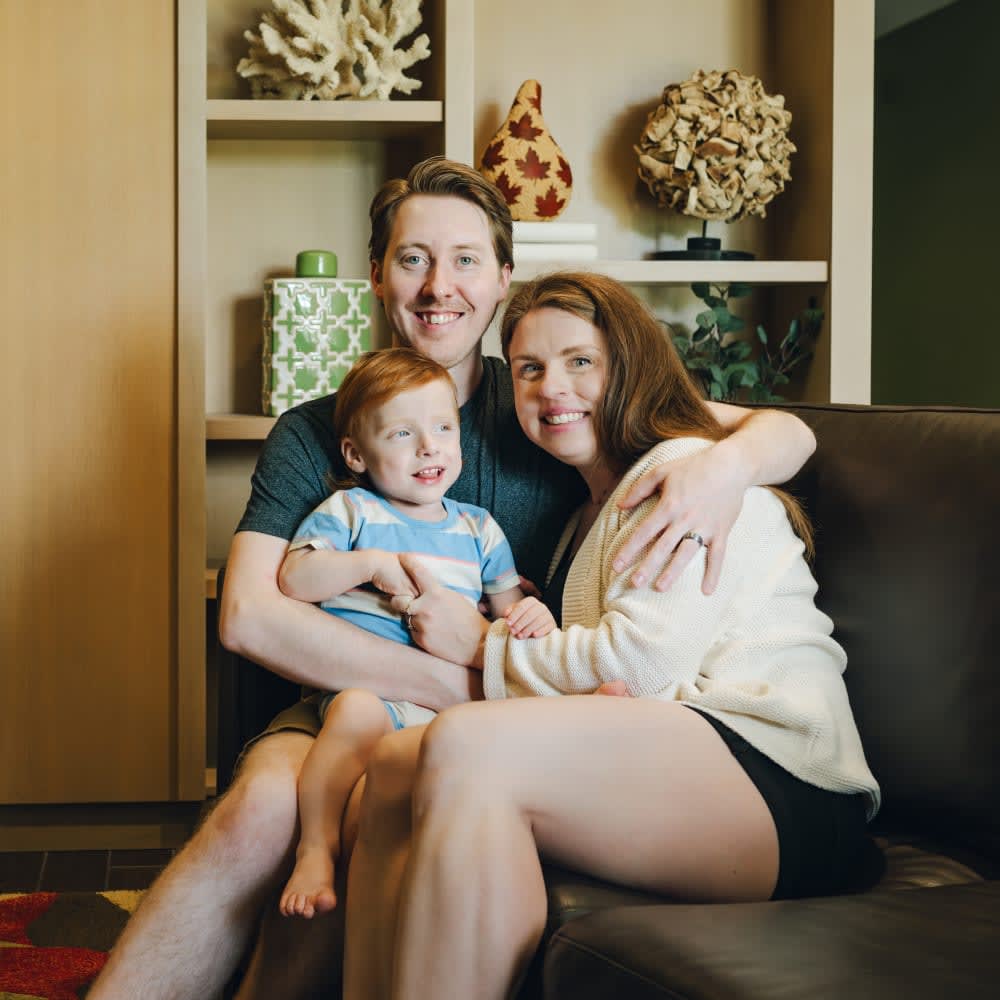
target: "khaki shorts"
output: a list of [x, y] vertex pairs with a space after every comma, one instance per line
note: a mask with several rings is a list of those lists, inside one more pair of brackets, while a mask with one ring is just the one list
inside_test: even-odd
[[[271, 735], [284, 732], [300, 732], [315, 738], [322, 728], [322, 721], [330, 702], [336, 695], [326, 692], [315, 692], [277, 714], [262, 732], [248, 741], [242, 749], [234, 769], [234, 775], [238, 771], [249, 750], [260, 741]], [[437, 713], [427, 708], [403, 701], [390, 701], [382, 699], [395, 730], [430, 722]]]
[[238, 775], [242, 765], [249, 752], [257, 743], [274, 734], [285, 732], [300, 732], [314, 738], [319, 734], [322, 725], [318, 709], [318, 701], [313, 701], [311, 696], [283, 710], [273, 718], [265, 729], [245, 743], [238, 757], [233, 770], [234, 779]]

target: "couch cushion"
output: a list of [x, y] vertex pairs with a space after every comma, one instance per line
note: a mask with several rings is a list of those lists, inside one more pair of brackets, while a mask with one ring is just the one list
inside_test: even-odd
[[814, 1000], [818, 997], [847, 997], [858, 1000], [906, 997], [910, 1000], [951, 996], [971, 1000], [995, 998], [1000, 977], [1000, 882], [987, 882], [963, 886], [756, 904], [644, 906], [602, 910], [564, 925], [554, 936], [544, 962], [544, 995], [547, 1000], [628, 997], [632, 1000], [670, 997], [676, 1000]]
[[812, 515], [817, 537], [818, 603], [835, 621], [835, 635], [849, 654], [846, 680], [870, 764], [883, 789], [883, 829], [964, 831], [988, 849], [1000, 847], [1000, 725], [1000, 510], [1000, 411], [818, 405], [792, 408], [813, 427], [818, 439], [817, 452], [791, 486]]

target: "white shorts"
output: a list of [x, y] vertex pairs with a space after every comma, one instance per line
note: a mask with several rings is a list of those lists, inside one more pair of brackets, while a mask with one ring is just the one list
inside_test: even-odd
[[[426, 724], [435, 718], [437, 713], [433, 710], [407, 701], [393, 701], [381, 699], [390, 717], [394, 730], [399, 730], [408, 727]], [[336, 696], [336, 692], [323, 694], [318, 705], [320, 720], [324, 720], [330, 704]]]

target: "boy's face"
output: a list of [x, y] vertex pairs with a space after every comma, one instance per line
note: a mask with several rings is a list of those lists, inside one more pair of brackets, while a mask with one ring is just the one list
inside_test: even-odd
[[500, 268], [493, 246], [487, 216], [478, 206], [458, 196], [412, 195], [398, 207], [384, 261], [372, 263], [371, 276], [375, 293], [381, 300], [397, 343], [416, 349], [451, 371], [457, 385], [468, 372], [464, 370], [479, 362], [481, 340], [510, 284], [510, 268]]
[[346, 463], [357, 474], [367, 473], [374, 490], [407, 516], [422, 520], [441, 520], [441, 499], [458, 477], [462, 465], [458, 414], [453, 386], [443, 377], [425, 385], [400, 393], [379, 407], [375, 407], [361, 416], [357, 433], [343, 439], [341, 447]]

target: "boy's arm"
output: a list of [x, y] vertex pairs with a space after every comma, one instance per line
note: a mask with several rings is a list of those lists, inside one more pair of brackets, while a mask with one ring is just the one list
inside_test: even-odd
[[815, 449], [815, 437], [807, 425], [793, 414], [774, 410], [751, 410], [722, 403], [707, 403], [713, 414], [732, 434], [706, 450], [652, 469], [634, 485], [620, 503], [623, 508], [632, 508], [657, 491], [661, 494], [658, 504], [617, 554], [614, 563], [615, 572], [627, 571], [650, 541], [656, 542], [632, 570], [631, 583], [639, 587], [651, 581], [659, 591], [670, 587], [700, 548], [698, 541], [683, 539], [686, 532], [697, 532], [708, 546], [703, 593], [713, 593], [721, 572], [729, 533], [740, 511], [745, 491], [752, 486], [771, 485], [787, 481], [800, 469]]
[[519, 601], [523, 599], [525, 595], [520, 586], [516, 586], [500, 593], [485, 594], [484, 599], [488, 609], [491, 620], [503, 617], [510, 608]]
[[304, 602], [317, 603], [345, 593], [364, 584], [372, 583], [380, 590], [391, 595], [409, 594], [415, 596], [416, 590], [400, 565], [397, 554], [378, 549], [342, 551], [337, 549], [305, 546], [288, 552], [279, 568], [278, 581], [281, 592], [288, 597]]
[[557, 627], [554, 617], [546, 605], [534, 596], [525, 596], [520, 587], [516, 587], [502, 593], [488, 596], [492, 619], [505, 618], [512, 635], [516, 638], [537, 638], [548, 634]]
[[248, 530], [235, 534], [226, 567], [225, 584], [220, 603], [219, 633], [224, 646], [295, 682], [333, 691], [359, 685], [387, 698], [407, 700], [439, 710], [481, 696], [481, 678], [477, 672], [434, 657], [418, 649], [383, 639], [330, 615], [314, 605], [286, 597], [278, 587], [278, 574], [289, 544], [282, 538]]

